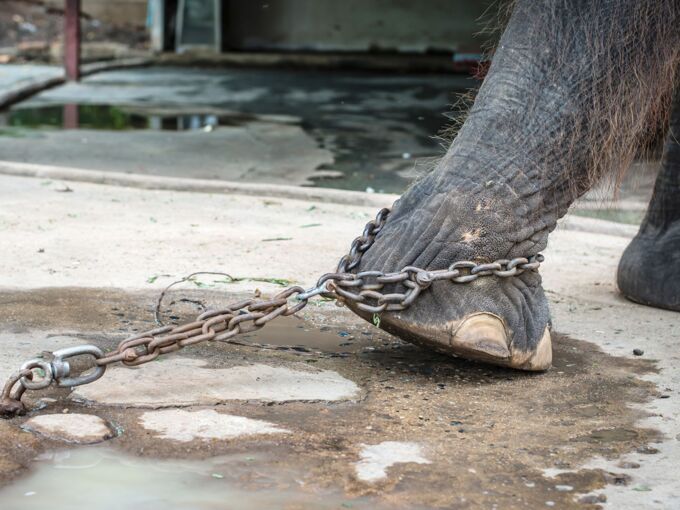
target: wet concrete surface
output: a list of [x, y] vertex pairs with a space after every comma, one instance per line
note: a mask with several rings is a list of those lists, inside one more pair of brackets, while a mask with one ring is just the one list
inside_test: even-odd
[[9, 89], [16, 88], [26, 85], [38, 80], [42, 80], [59, 77], [63, 75], [63, 70], [60, 66], [40, 65], [0, 65], [0, 89], [4, 91]]
[[[438, 135], [461, 113], [453, 107], [462, 91], [476, 88], [478, 82], [465, 76], [429, 74], [396, 75], [372, 73], [330, 72], [272, 69], [156, 68], [106, 72], [50, 90], [0, 113], [0, 152], [3, 160], [47, 164], [84, 169], [247, 182], [293, 184], [390, 193], [401, 193], [414, 179], [430, 170], [447, 145]], [[603, 181], [573, 208], [578, 215], [636, 225], [641, 221], [649, 200], [658, 167], [658, 154], [649, 154], [649, 160], [641, 159], [627, 172], [618, 191], [613, 181]]]
[[[401, 75], [348, 72], [328, 72], [276, 69], [222, 69], [150, 68], [102, 73], [40, 94], [0, 116], [0, 128], [7, 136], [0, 136], [0, 152], [5, 160], [157, 175], [210, 178], [256, 182], [304, 183], [346, 189], [401, 192], [416, 175], [430, 169], [433, 159], [444, 153], [437, 135], [452, 122], [445, 116], [461, 91], [478, 86], [475, 80], [462, 76], [441, 74]], [[295, 142], [302, 134], [311, 147], [299, 146], [297, 152], [326, 151], [331, 158], [311, 158], [301, 170], [283, 160], [280, 165], [287, 170], [288, 180], [278, 180], [275, 172], [261, 160], [266, 146], [274, 143], [252, 128], [253, 118], [272, 129], [283, 131], [287, 128], [265, 118], [272, 115], [284, 115], [296, 121], [302, 133], [294, 133], [291, 126], [281, 135]], [[241, 153], [223, 137], [245, 129], [247, 136], [265, 143]], [[234, 125], [234, 115], [220, 121], [220, 110], [239, 113], [239, 126]], [[178, 126], [199, 128], [192, 132], [171, 133], [163, 130]], [[143, 132], [120, 131], [126, 127], [144, 128]], [[200, 117], [207, 111], [216, 118], [207, 121]], [[82, 127], [71, 132], [54, 129], [64, 127]], [[238, 143], [248, 148], [248, 140], [237, 138]], [[182, 152], [192, 152], [194, 159], [182, 157]], [[223, 150], [211, 143], [212, 139], [224, 145]], [[184, 149], [173, 152], [173, 145]], [[208, 131], [199, 129], [211, 125]]]
[[[154, 459], [179, 459], [195, 468], [185, 468], [180, 474], [158, 475], [163, 483], [185, 483], [189, 500], [200, 508], [202, 494], [194, 489], [213, 482], [226, 484], [217, 491], [235, 491], [244, 508], [256, 497], [269, 498], [268, 488], [258, 497], [263, 472], [269, 488], [281, 496], [279, 508], [297, 508], [330, 494], [329, 508], [362, 507], [367, 497], [372, 506], [415, 508], [528, 508], [590, 508], [578, 502], [579, 496], [609, 484], [629, 484], [633, 465], [611, 470], [578, 468], [588, 458], [616, 459], [627, 452], [653, 451], [658, 434], [636, 424], [646, 413], [630, 405], [645, 403], [658, 394], [655, 385], [640, 378], [655, 371], [652, 361], [609, 356], [590, 343], [555, 334], [554, 368], [545, 374], [527, 374], [449, 358], [402, 342], [362, 322], [344, 309], [326, 305], [304, 309], [303, 321], [284, 325], [274, 336], [268, 336], [275, 323], [254, 334], [254, 342], [306, 344], [313, 352], [267, 349], [228, 345], [198, 345], [166, 357], [205, 360], [214, 371], [233, 366], [307, 367], [311, 371], [330, 370], [360, 386], [361, 397], [337, 402], [321, 400], [279, 402], [231, 399], [215, 406], [183, 406], [184, 412], [212, 411], [266, 422], [289, 433], [180, 441], [160, 437], [144, 426], [146, 408], [73, 402], [67, 389], [48, 389], [29, 396], [33, 405], [48, 396], [40, 413], [93, 413], [114, 424], [120, 435], [104, 444], [113, 449], [108, 463], [124, 462], [133, 470], [148, 459], [162, 468], [164, 464]], [[92, 343], [108, 350], [127, 335], [150, 326], [156, 293], [130, 293], [108, 289], [51, 289], [1, 292], [3, 361], [0, 372], [8, 372], [7, 360], [32, 357], [52, 340]], [[18, 428], [29, 416], [0, 422], [0, 479], [6, 486], [0, 494], [28, 500], [52, 482], [54, 498], [68, 494], [57, 482], [60, 473], [49, 467], [55, 457], [35, 458], [64, 448], [64, 443], [31, 434]], [[421, 461], [398, 462], [385, 469], [386, 477], [367, 482], [357, 467], [372, 446], [391, 441], [417, 445]], [[239, 297], [196, 289], [188, 297], [218, 306]], [[115, 485], [114, 471], [93, 467], [82, 470], [105, 495], [103, 478]], [[182, 320], [194, 314], [193, 303], [178, 303], [170, 313]], [[77, 464], [100, 451], [80, 449], [71, 451]], [[226, 455], [233, 470], [213, 468], [215, 460]], [[355, 341], [346, 355], [339, 353], [337, 347], [351, 337]], [[125, 390], [145, 391], [131, 380]], [[225, 475], [225, 480], [208, 478], [207, 472]], [[126, 493], [134, 494], [133, 485], [122, 484]], [[196, 482], [194, 469], [200, 469], [204, 477]], [[170, 381], [174, 375], [170, 369], [165, 376]]]
[[[242, 122], [239, 126], [222, 126], [209, 132], [201, 129], [182, 130], [173, 132], [162, 130], [84, 130], [78, 129], [59, 131], [40, 129], [9, 129], [4, 137], [0, 136], [3, 158], [13, 161], [38, 161], [46, 163], [51, 159], [58, 166], [68, 166], [93, 170], [105, 170], [152, 175], [170, 175], [241, 182], [262, 182], [299, 185], [310, 184], [309, 177], [313, 174], [324, 175], [315, 168], [333, 161], [331, 152], [322, 148], [298, 125], [274, 120], [256, 119]], [[188, 116], [190, 121], [196, 116]]]
[[[269, 295], [282, 287], [273, 280], [310, 286], [320, 274], [332, 269], [379, 204], [368, 206], [339, 205], [320, 201], [218, 194], [142, 190], [64, 181], [1, 177], [5, 208], [0, 219], [4, 243], [0, 244], [3, 284], [9, 300], [3, 303], [2, 321], [17, 331], [6, 330], [0, 342], [19, 343], [18, 350], [6, 350], [1, 358], [8, 372], [39, 350], [70, 346], [75, 339], [116, 342], [132, 329], [150, 328], [154, 294], [173, 281], [196, 270], [225, 271], [244, 280], [217, 285], [209, 278], [173, 290], [167, 301], [166, 319], [170, 319], [187, 287], [200, 291], [195, 297], [206, 304], [226, 303], [226, 296], [258, 289]], [[541, 271], [556, 330], [592, 342], [617, 359], [653, 360], [660, 369], [639, 376], [659, 392], [652, 400], [630, 400], [627, 392], [611, 390], [606, 398], [620, 405], [631, 405], [643, 421], [609, 424], [605, 416], [580, 436], [586, 437], [596, 430], [649, 428], [663, 433], [658, 443], [621, 451], [622, 455], [583, 449], [581, 459], [564, 468], [553, 467], [548, 457], [548, 474], [564, 478], [584, 469], [627, 474], [627, 485], [609, 484], [595, 490], [588, 498], [608, 497], [610, 509], [674, 508], [680, 497], [677, 473], [680, 444], [677, 389], [680, 382], [677, 341], [680, 324], [677, 313], [640, 306], [624, 300], [615, 287], [617, 261], [636, 230], [633, 226], [569, 215], [552, 234]], [[350, 329], [354, 317], [328, 304], [312, 305], [306, 317], [316, 326], [333, 328], [326, 333], [348, 332], [360, 341], [355, 342], [359, 354], [369, 347], [386, 350], [394, 340], [384, 336], [361, 338]], [[343, 360], [332, 349], [328, 354], [313, 354], [331, 370], [365, 390], [365, 384], [335, 366]], [[542, 390], [564, 395], [558, 387], [544, 388], [544, 377], [527, 378], [524, 394]], [[319, 361], [306, 362], [307, 353], [279, 352], [296, 371], [302, 363], [313, 368]], [[389, 441], [412, 442], [414, 428], [405, 428], [400, 437], [382, 437], [360, 443], [369, 446]], [[197, 313], [201, 307], [185, 301], [179, 319]], [[139, 313], [131, 314], [119, 307], [129, 299], [140, 303]], [[268, 358], [256, 359], [244, 351], [242, 362], [266, 366]], [[238, 364], [239, 358], [225, 357], [214, 367], [223, 369]], [[249, 417], [288, 429], [266, 414]], [[356, 465], [365, 446], [357, 446], [348, 465]], [[87, 308], [77, 302], [82, 288], [89, 299]], [[560, 376], [559, 385], [570, 386], [572, 377]], [[475, 392], [462, 393], [473, 408]], [[602, 417], [600, 405], [585, 412]], [[543, 415], [540, 427], [552, 427], [552, 422]], [[330, 402], [329, 406], [359, 405], [351, 402]], [[554, 437], [540, 436], [546, 449]], [[326, 318], [314, 323], [316, 309]], [[642, 357], [632, 355], [636, 347], [645, 351]], [[518, 389], [513, 387], [514, 400], [522, 400]], [[240, 416], [230, 408], [222, 411], [230, 416]], [[30, 316], [19, 313], [22, 307], [32, 310]], [[592, 392], [595, 403], [603, 396]], [[206, 349], [202, 355], [210, 356], [214, 349]], [[272, 404], [277, 410], [290, 404]], [[115, 285], [130, 292], [109, 289]], [[355, 347], [335, 345], [338, 350]], [[271, 238], [288, 239], [264, 243]], [[585, 395], [580, 406], [587, 407]]]

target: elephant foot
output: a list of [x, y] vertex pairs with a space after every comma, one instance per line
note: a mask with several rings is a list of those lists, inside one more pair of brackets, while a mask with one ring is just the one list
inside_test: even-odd
[[[490, 275], [465, 283], [442, 280], [432, 282], [406, 309], [375, 314], [360, 309], [351, 299], [346, 301], [348, 307], [363, 318], [407, 341], [425, 346], [453, 356], [529, 371], [542, 371], [551, 367], [552, 353], [548, 306], [538, 271], [527, 270], [515, 276], [505, 277]], [[436, 194], [422, 192], [428, 184], [427, 177], [408, 192], [397, 202], [371, 247], [364, 253], [356, 272], [376, 270], [384, 272], [396, 272], [409, 265], [428, 270], [446, 269], [453, 262], [467, 260], [481, 263], [536, 255], [545, 245], [548, 230], [517, 227], [516, 215], [507, 209], [496, 196], [481, 197], [474, 194]], [[396, 283], [385, 286], [381, 291], [386, 294], [404, 292], [403, 284]]]
[[541, 287], [530, 288], [521, 283], [515, 289], [516, 283], [509, 282], [456, 284], [448, 281], [438, 281], [421, 293], [417, 300], [406, 310], [397, 312], [385, 312], [375, 315], [360, 310], [349, 301], [348, 306], [364, 319], [378, 324], [380, 328], [405, 340], [453, 356], [528, 371], [543, 371], [551, 367], [552, 351], [551, 335], [548, 324], [541, 317], [547, 317], [547, 306]]
[[618, 287], [624, 296], [637, 303], [676, 311], [680, 311], [680, 85], [676, 90], [671, 118], [670, 129], [667, 137], [662, 164], [654, 186], [654, 190], [647, 213], [643, 221], [639, 232], [626, 249], [619, 263], [617, 278]]
[[[545, 327], [542, 334], [531, 348], [525, 349], [513, 344], [512, 335], [507, 322], [501, 317], [489, 312], [475, 312], [466, 315], [461, 319], [442, 322], [440, 317], [434, 317], [427, 322], [410, 318], [398, 313], [382, 318], [379, 327], [409, 342], [421, 345], [452, 356], [528, 371], [544, 371], [551, 367], [552, 359], [552, 346], [549, 326]], [[458, 315], [452, 306], [449, 315]]]
[[633, 301], [645, 305], [677, 311], [680, 311], [680, 219], [662, 228], [656, 229], [648, 228], [641, 230], [625, 250], [619, 264], [617, 278], [618, 287], [624, 296]]

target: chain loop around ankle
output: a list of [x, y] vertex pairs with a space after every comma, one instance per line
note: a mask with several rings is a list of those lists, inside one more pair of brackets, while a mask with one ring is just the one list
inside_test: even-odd
[[[93, 382], [103, 376], [108, 365], [120, 363], [127, 366], [138, 366], [155, 360], [160, 356], [200, 343], [218, 341], [239, 344], [236, 336], [260, 329], [279, 316], [290, 316], [303, 309], [311, 298], [319, 295], [344, 303], [353, 303], [358, 310], [375, 314], [404, 310], [413, 304], [419, 295], [437, 282], [446, 281], [456, 284], [467, 284], [484, 277], [506, 278], [537, 270], [543, 260], [542, 255], [478, 263], [466, 260], [457, 261], [442, 269], [433, 271], [408, 265], [395, 273], [369, 270], [354, 273], [364, 254], [373, 244], [384, 227], [390, 211], [385, 207], [365, 227], [362, 234], [353, 241], [348, 254], [342, 257], [335, 272], [322, 275], [315, 287], [307, 290], [297, 286], [289, 287], [268, 300], [247, 299], [218, 310], [205, 311], [192, 322], [175, 326], [163, 326], [133, 336], [123, 341], [112, 352], [104, 353], [95, 345], [83, 345], [54, 351], [52, 360], [35, 359], [25, 362], [21, 369], [9, 378], [0, 395], [0, 416], [10, 417], [27, 411], [20, 399], [26, 390], [40, 390], [52, 385], [72, 387]], [[74, 375], [67, 359], [84, 356], [90, 359], [90, 367]], [[379, 317], [374, 315], [374, 323], [379, 325]]]

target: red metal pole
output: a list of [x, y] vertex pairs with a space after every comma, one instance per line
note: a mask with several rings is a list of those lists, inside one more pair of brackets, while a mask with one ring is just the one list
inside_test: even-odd
[[78, 104], [63, 104], [63, 125], [64, 129], [78, 129], [79, 125], [79, 115]]
[[78, 81], [80, 78], [80, 44], [81, 40], [80, 27], [80, 0], [65, 0], [64, 50], [64, 62], [67, 81]]

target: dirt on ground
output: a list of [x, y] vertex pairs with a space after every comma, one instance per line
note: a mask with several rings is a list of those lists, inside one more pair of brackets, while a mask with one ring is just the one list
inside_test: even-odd
[[[325, 304], [306, 308], [297, 328], [308, 333], [302, 341], [312, 352], [252, 348], [222, 344], [197, 345], [171, 355], [207, 360], [212, 368], [257, 363], [283, 367], [301, 365], [334, 371], [361, 387], [359, 398], [340, 402], [290, 402], [234, 401], [211, 408], [221, 412], [270, 421], [292, 432], [288, 435], [180, 442], [155, 437], [139, 423], [145, 409], [89, 405], [68, 400], [68, 390], [49, 389], [29, 396], [34, 405], [40, 397], [52, 397], [45, 409], [30, 414], [62, 412], [95, 414], [113, 423], [121, 434], [107, 444], [137, 456], [188, 459], [240, 453], [273, 455], [275, 471], [303, 469], [305, 490], [324, 489], [341, 490], [350, 497], [367, 497], [397, 508], [542, 508], [596, 508], [598, 501], [593, 497], [579, 501], [580, 496], [608, 484], [629, 484], [631, 465], [623, 465], [618, 473], [584, 469], [560, 475], [560, 470], [574, 469], [592, 457], [617, 458], [629, 451], [654, 454], [655, 431], [634, 425], [644, 414], [630, 406], [656, 397], [656, 387], [638, 377], [656, 370], [652, 362], [608, 356], [592, 343], [554, 334], [554, 367], [546, 373], [530, 374], [449, 358], [401, 341], [362, 322], [346, 310]], [[109, 350], [128, 334], [153, 327], [151, 311], [157, 294], [98, 289], [55, 288], [0, 294], [2, 338], [20, 339], [30, 331], [40, 331], [44, 336], [67, 335]], [[0, 485], [24, 474], [41, 451], [63, 448], [63, 443], [43, 439], [18, 428], [28, 417], [0, 420]], [[387, 441], [407, 441], [421, 444], [431, 464], [398, 464], [391, 468], [389, 477], [371, 484], [359, 479], [354, 468], [363, 446]], [[217, 307], [240, 297], [198, 290], [173, 296], [164, 307], [166, 315], [181, 321], [188, 319], [205, 302]], [[292, 342], [295, 328], [284, 335], [267, 335], [279, 327], [275, 322], [250, 337], [251, 341], [271, 343]], [[324, 338], [321, 344], [315, 345], [316, 331]], [[339, 349], [328, 344], [335, 336]]]
[[[33, 61], [48, 62], [52, 60], [50, 50], [52, 46], [61, 44], [64, 22], [64, 10], [47, 4], [38, 0], [3, 0], [0, 12], [0, 63]], [[82, 43], [113, 43], [136, 49], [148, 48], [149, 38], [144, 26], [131, 24], [119, 25], [100, 20], [83, 13], [81, 19]]]

